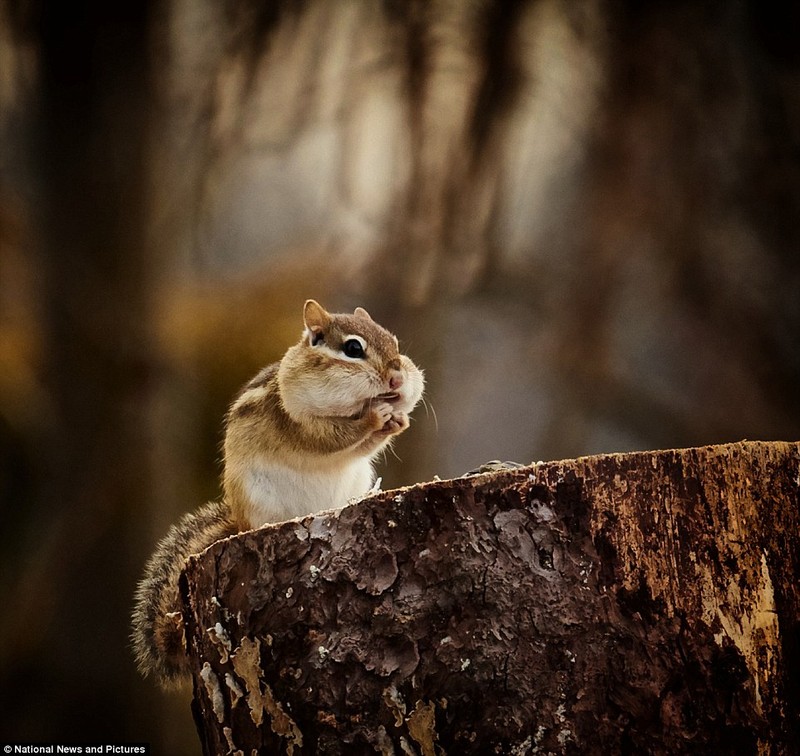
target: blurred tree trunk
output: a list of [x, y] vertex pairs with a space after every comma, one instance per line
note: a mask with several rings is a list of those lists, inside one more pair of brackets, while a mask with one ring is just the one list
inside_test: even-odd
[[[136, 678], [127, 650], [127, 620], [144, 532], [130, 527], [150, 493], [148, 467], [150, 408], [153, 394], [152, 331], [147, 294], [152, 270], [145, 237], [148, 195], [148, 130], [153, 102], [150, 76], [149, 39], [152, 2], [42, 3], [33, 16], [34, 35], [40, 63], [38, 101], [31, 155], [37, 199], [36, 218], [40, 251], [37, 260], [43, 340], [44, 385], [47, 397], [47, 443], [41, 450], [44, 474], [24, 551], [12, 606], [20, 636], [9, 641], [16, 648], [2, 705], [13, 734], [39, 740], [133, 740], [130, 711], [138, 706], [131, 690]], [[48, 711], [48, 717], [35, 718], [36, 711]]]
[[205, 754], [230, 752], [436, 754], [565, 752], [586, 753], [797, 753], [800, 746], [800, 515], [798, 508], [799, 443], [743, 443], [717, 447], [591, 457], [427, 484], [380, 494], [344, 510], [258, 530], [218, 543], [189, 562], [183, 581], [189, 651], [194, 672], [195, 714]]

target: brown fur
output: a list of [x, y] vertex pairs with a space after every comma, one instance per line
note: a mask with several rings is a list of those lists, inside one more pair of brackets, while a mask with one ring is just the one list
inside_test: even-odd
[[231, 523], [229, 508], [222, 502], [211, 502], [195, 512], [187, 514], [169, 531], [147, 563], [144, 574], [135, 594], [135, 607], [132, 618], [132, 644], [138, 668], [144, 676], [154, 675], [163, 686], [179, 684], [187, 678], [188, 670], [185, 652], [184, 626], [180, 611], [178, 584], [180, 574], [189, 556], [200, 552], [219, 539], [234, 535], [239, 530]]

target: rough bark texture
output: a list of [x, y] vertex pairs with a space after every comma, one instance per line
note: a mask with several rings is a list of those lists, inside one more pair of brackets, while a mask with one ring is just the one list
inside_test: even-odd
[[742, 443], [696, 449], [600, 456], [550, 463], [383, 492], [341, 511], [260, 529], [220, 542], [189, 562], [182, 584], [195, 691], [195, 715], [205, 753], [441, 754], [614, 753], [797, 753], [800, 748], [800, 443]]

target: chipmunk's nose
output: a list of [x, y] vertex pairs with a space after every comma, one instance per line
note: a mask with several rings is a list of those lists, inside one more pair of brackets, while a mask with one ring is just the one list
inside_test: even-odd
[[389, 382], [389, 386], [392, 391], [399, 389], [403, 385], [404, 379], [403, 373], [399, 371], [395, 371], [390, 375]]

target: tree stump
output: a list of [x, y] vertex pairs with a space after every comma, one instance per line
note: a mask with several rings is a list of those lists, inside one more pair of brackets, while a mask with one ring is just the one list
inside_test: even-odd
[[376, 494], [344, 509], [256, 530], [217, 543], [188, 563], [182, 579], [188, 649], [194, 676], [194, 712], [205, 754], [349, 754], [718, 753], [800, 753], [800, 443], [744, 442], [696, 449], [594, 456], [442, 481]]

